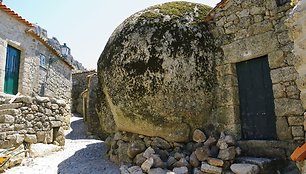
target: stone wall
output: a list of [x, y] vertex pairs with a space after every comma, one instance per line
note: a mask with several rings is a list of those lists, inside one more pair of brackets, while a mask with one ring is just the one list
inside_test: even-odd
[[76, 112], [82, 114], [83, 114], [83, 99], [81, 95], [81, 93], [85, 91], [87, 88], [88, 83], [87, 82], [87, 76], [91, 74], [95, 73], [95, 69], [91, 71], [80, 72], [74, 73], [72, 75], [72, 109], [71, 107], [72, 112]]
[[92, 74], [87, 76], [87, 88], [83, 94], [82, 96], [83, 98], [83, 115], [87, 128], [87, 133], [92, 134], [104, 139], [107, 137], [104, 131], [102, 131], [102, 127], [99, 125], [103, 125], [102, 124], [98, 116], [96, 107], [98, 95], [97, 96], [98, 84], [98, 78], [96, 73]]
[[240, 136], [241, 131], [240, 127], [238, 86], [236, 68], [236, 63], [256, 58], [267, 55], [269, 63], [271, 79], [273, 84], [273, 89], [276, 119], [276, 123], [277, 139], [286, 141], [299, 140], [304, 140], [303, 114], [304, 110], [300, 98], [300, 93], [296, 81], [298, 77], [298, 73], [295, 68], [296, 58], [292, 52], [293, 44], [290, 40], [288, 34], [288, 27], [284, 24], [292, 8], [289, 2], [281, 6], [277, 6], [276, 1], [272, 0], [244, 1], [233, 1], [227, 1], [215, 8], [211, 15], [214, 19], [214, 26], [212, 31], [216, 38], [216, 44], [222, 48], [224, 53], [223, 59], [218, 62], [218, 82], [220, 87], [216, 94], [220, 94], [217, 98], [222, 99], [223, 102], [216, 102], [218, 105], [215, 110], [214, 115], [218, 118], [222, 112], [227, 117], [226, 122], [221, 122], [220, 126], [227, 130], [229, 130], [235, 134]]
[[13, 102], [14, 103], [9, 103], [8, 100], [3, 100], [0, 104], [0, 149], [8, 148], [19, 145], [24, 142], [32, 144], [35, 143], [51, 143], [63, 146], [65, 142], [64, 132], [64, 128], [70, 126], [65, 123], [65, 119], [69, 118], [69, 109], [66, 108], [66, 104], [64, 100], [60, 100], [52, 99], [45, 97], [36, 97], [32, 98], [27, 96], [17, 96]]
[[[305, 45], [306, 41], [305, 34], [306, 36], [306, 2], [305, 0], [301, 0], [295, 7], [292, 12], [291, 11], [290, 17], [287, 21], [287, 25], [291, 29], [289, 30], [290, 38], [294, 43], [294, 47], [293, 52], [295, 55], [297, 60], [296, 61], [295, 68], [298, 73], [297, 80], [296, 79], [297, 86], [301, 92], [300, 97], [304, 108], [306, 108], [306, 85], [305, 87], [306, 81], [305, 82], [306, 76], [306, 49]], [[305, 161], [298, 162], [298, 166], [300, 167], [301, 173], [306, 173], [306, 161], [304, 160]], [[304, 122], [304, 130], [305, 132], [306, 124], [306, 116], [304, 113], [304, 120], [300, 119], [299, 121], [300, 123]]]

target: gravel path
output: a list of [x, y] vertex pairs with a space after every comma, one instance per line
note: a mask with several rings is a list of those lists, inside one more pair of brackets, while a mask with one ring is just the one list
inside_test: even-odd
[[110, 162], [106, 156], [106, 146], [102, 141], [94, 139], [90, 139], [86, 138], [84, 124], [82, 118], [76, 117], [72, 117], [72, 121], [71, 126], [73, 130], [67, 131], [66, 138], [66, 144], [64, 150], [57, 152], [45, 157], [31, 158], [25, 160], [22, 166], [15, 167], [6, 171], [5, 174], [119, 174], [120, 172], [118, 167], [114, 164]]

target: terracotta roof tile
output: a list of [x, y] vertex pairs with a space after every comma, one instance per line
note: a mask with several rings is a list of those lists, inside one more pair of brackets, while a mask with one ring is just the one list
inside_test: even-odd
[[2, 10], [8, 14], [13, 17], [17, 20], [21, 22], [27, 26], [30, 27], [26, 32], [30, 34], [30, 35], [38, 40], [47, 48], [54, 54], [59, 57], [62, 61], [72, 69], [74, 69], [74, 68], [71, 63], [70, 63], [62, 56], [60, 52], [59, 52], [49, 44], [47, 40], [44, 39], [40, 36], [34, 31], [34, 25], [25, 19], [20, 16], [15, 12], [2, 3], [0, 1], [0, 10]]
[[31, 23], [20, 16], [15, 12], [9, 8], [1, 2], [0, 3], [0, 9], [1, 9], [6, 12], [6, 13], [10, 15], [19, 21], [23, 23], [29, 27], [33, 27], [32, 23]]

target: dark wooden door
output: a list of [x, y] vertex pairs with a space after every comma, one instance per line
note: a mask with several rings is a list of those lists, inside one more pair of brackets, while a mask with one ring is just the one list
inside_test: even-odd
[[6, 61], [5, 72], [4, 91], [5, 93], [9, 94], [13, 94], [13, 95], [17, 94], [18, 90], [19, 71], [20, 57], [20, 51], [14, 47], [8, 46], [7, 49]]
[[270, 75], [270, 70], [267, 56], [266, 56], [250, 60], [239, 63], [236, 65], [238, 78], [239, 90], [240, 109], [240, 113], [242, 132], [242, 138], [247, 140], [252, 139], [258, 139], [267, 140], [276, 138], [276, 121], [274, 109], [274, 100], [272, 88], [272, 83]]

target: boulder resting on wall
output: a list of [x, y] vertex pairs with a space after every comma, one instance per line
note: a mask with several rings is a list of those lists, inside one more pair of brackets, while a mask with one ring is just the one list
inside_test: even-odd
[[211, 8], [205, 5], [195, 3], [183, 2], [171, 2], [148, 8], [133, 15], [124, 21], [113, 33], [100, 57], [98, 64], [98, 74], [101, 94], [99, 110], [106, 110], [110, 111], [106, 113], [99, 112], [99, 117], [105, 120], [113, 119], [118, 130], [142, 134], [149, 136], [158, 136], [172, 142], [184, 142], [189, 140], [191, 132], [197, 128], [202, 128], [207, 123], [212, 109], [212, 103], [213, 97], [212, 93], [215, 82], [215, 62], [214, 55], [217, 49], [214, 44], [214, 39], [209, 30], [208, 24], [204, 23], [203, 19]]

